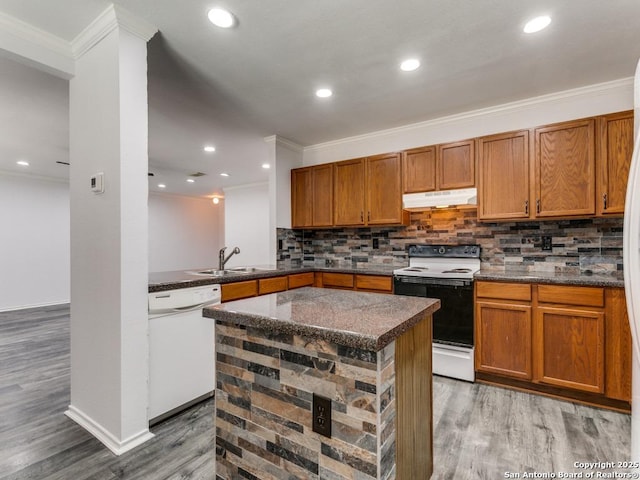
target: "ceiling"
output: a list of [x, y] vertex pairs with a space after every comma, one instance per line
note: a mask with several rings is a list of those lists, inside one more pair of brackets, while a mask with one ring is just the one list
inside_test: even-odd
[[[169, 192], [192, 195], [210, 195], [227, 186], [266, 181], [268, 172], [260, 167], [267, 157], [266, 136], [277, 135], [305, 146], [545, 94], [632, 76], [640, 55], [639, 0], [529, 0], [397, 0], [314, 0], [115, 0], [120, 5], [157, 26], [160, 32], [149, 42], [149, 150], [152, 191], [163, 181]], [[0, 129], [0, 170], [17, 170], [16, 159], [30, 160], [29, 172], [49, 176], [66, 176], [66, 167], [55, 162], [68, 160], [68, 97], [66, 81], [0, 58]], [[0, 11], [70, 41], [108, 6], [107, 0], [0, 0]], [[205, 14], [215, 4], [232, 10], [240, 23], [231, 30], [218, 29], [209, 23]], [[530, 36], [521, 32], [525, 21], [542, 13], [552, 16], [551, 26]], [[419, 57], [423, 67], [413, 72], [401, 72], [397, 65], [407, 57]], [[313, 93], [324, 85], [334, 90], [332, 98], [319, 99]], [[197, 172], [207, 173], [192, 184], [186, 184], [187, 175]], [[205, 144], [215, 144], [217, 151], [209, 155], [201, 150]]]

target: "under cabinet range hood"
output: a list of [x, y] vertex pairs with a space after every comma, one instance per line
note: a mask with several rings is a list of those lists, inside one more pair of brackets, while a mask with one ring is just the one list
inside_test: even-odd
[[403, 194], [403, 209], [411, 211], [419, 211], [427, 208], [440, 207], [445, 207], [469, 205], [473, 206], [477, 205], [477, 188], [465, 188], [467, 189], [447, 190], [419, 193]]

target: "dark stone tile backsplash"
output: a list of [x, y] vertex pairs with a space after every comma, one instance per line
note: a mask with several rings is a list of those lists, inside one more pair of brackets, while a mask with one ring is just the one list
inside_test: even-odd
[[[430, 211], [412, 213], [410, 226], [404, 227], [383, 227], [304, 230], [278, 229], [278, 263], [282, 265], [339, 265], [363, 263], [403, 266], [408, 265], [407, 246], [411, 244], [479, 244], [482, 248], [482, 268], [505, 271], [576, 273], [610, 273], [622, 270], [623, 218], [491, 223], [482, 223], [477, 220], [477, 211], [472, 209], [435, 209]], [[542, 236], [550, 236], [552, 240], [552, 251], [542, 251]]]

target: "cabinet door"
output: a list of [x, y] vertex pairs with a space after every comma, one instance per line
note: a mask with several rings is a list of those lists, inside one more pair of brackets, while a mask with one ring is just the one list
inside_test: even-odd
[[294, 169], [291, 170], [292, 220], [292, 227], [297, 228], [308, 227], [312, 226], [312, 187], [313, 189], [311, 168]]
[[374, 291], [379, 292], [392, 293], [393, 287], [392, 277], [388, 276], [370, 275], [365, 275], [355, 274], [355, 287], [357, 290]]
[[354, 289], [354, 275], [352, 274], [338, 273], [326, 272], [322, 274], [322, 287], [331, 288]]
[[402, 167], [403, 173], [403, 193], [416, 193], [436, 190], [436, 156], [437, 150], [435, 146], [414, 149], [403, 152], [403, 163]]
[[288, 280], [287, 276], [280, 276], [282, 277], [277, 277], [261, 279], [258, 280], [258, 294], [261, 295], [278, 292], [284, 291], [288, 289]]
[[324, 164], [312, 167], [312, 225], [315, 227], [333, 226], [333, 164]]
[[365, 224], [365, 159], [357, 159], [334, 163], [334, 221], [336, 226], [361, 225]]
[[557, 307], [537, 306], [534, 329], [534, 381], [589, 392], [604, 393], [604, 312]]
[[465, 188], [475, 187], [475, 161], [474, 140], [464, 141], [439, 145], [438, 148], [437, 175], [438, 181], [437, 188], [441, 190]]
[[529, 131], [520, 131], [482, 138], [478, 139], [478, 166], [479, 174], [478, 197], [478, 215], [481, 220], [524, 219], [530, 217], [529, 192], [530, 167], [529, 160]]
[[529, 380], [532, 378], [531, 325], [531, 306], [526, 304], [504, 303], [480, 300], [476, 301], [476, 370]]
[[402, 222], [402, 197], [401, 174], [401, 155], [396, 153], [371, 157], [367, 159], [366, 187], [367, 197], [367, 212], [366, 223], [370, 225], [391, 224], [397, 224]]
[[551, 217], [595, 214], [595, 119], [588, 119], [542, 127], [535, 129], [535, 169], [536, 217]]
[[304, 273], [294, 274], [289, 275], [288, 282], [288, 288], [293, 289], [306, 286], [313, 286], [314, 282], [314, 272], [308, 272]]
[[631, 398], [632, 343], [628, 316], [626, 305], [625, 290], [621, 288], [607, 288], [605, 294], [606, 305], [605, 316], [606, 327], [605, 337], [606, 341], [605, 352], [606, 359], [605, 386], [605, 393], [607, 397], [630, 402]]
[[225, 284], [221, 284], [221, 301], [224, 302], [244, 298], [258, 296], [258, 283], [255, 279], [249, 281], [244, 281]]
[[599, 189], [597, 201], [597, 211], [598, 215], [623, 214], [629, 171], [633, 149], [633, 132], [634, 122], [633, 111], [605, 116], [599, 119], [600, 129], [599, 135], [600, 145], [599, 153], [598, 184]]

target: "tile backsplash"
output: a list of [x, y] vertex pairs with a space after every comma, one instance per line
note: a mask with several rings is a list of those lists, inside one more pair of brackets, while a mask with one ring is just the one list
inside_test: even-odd
[[[408, 265], [407, 246], [411, 244], [479, 244], [482, 248], [482, 268], [505, 271], [577, 273], [590, 271], [594, 273], [611, 273], [622, 270], [623, 218], [617, 218], [523, 222], [482, 223], [477, 220], [477, 211], [473, 209], [458, 209], [450, 208], [411, 213], [411, 224], [406, 227], [385, 227], [302, 230], [278, 229], [278, 263], [282, 265], [342, 265], [363, 262], [401, 266]], [[552, 251], [542, 251], [542, 236], [550, 236], [552, 240]]]

